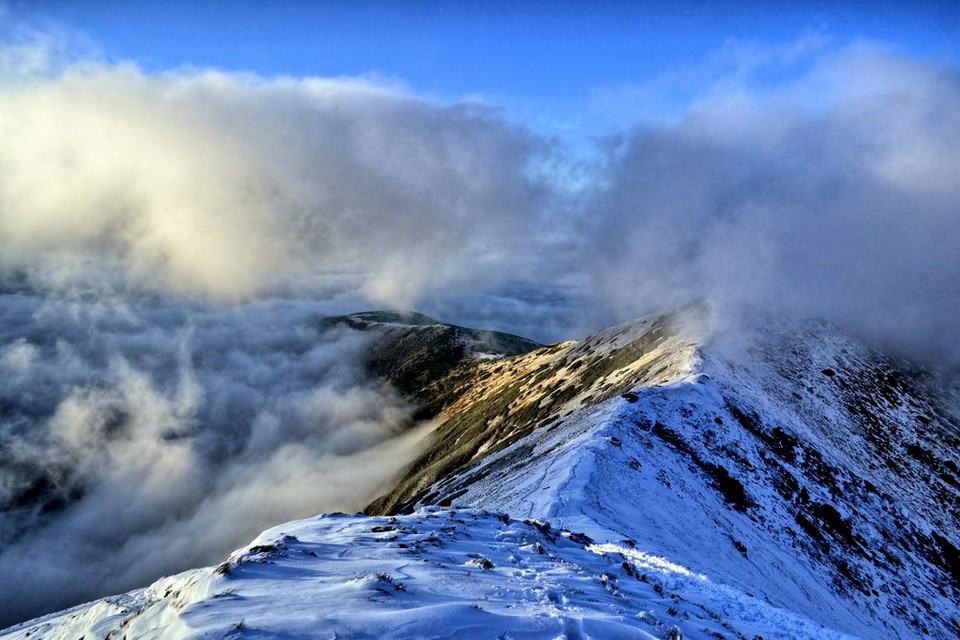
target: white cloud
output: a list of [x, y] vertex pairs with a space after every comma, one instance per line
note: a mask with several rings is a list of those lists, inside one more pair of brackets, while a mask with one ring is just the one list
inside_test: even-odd
[[892, 344], [916, 358], [939, 358], [960, 365], [956, 313], [960, 306], [960, 214], [960, 75], [957, 70], [895, 56], [877, 47], [858, 45], [821, 56], [809, 70], [774, 94], [739, 83], [728, 92], [718, 88], [673, 124], [639, 126], [628, 135], [612, 165], [611, 183], [593, 204], [588, 244], [601, 249], [590, 266], [597, 284], [624, 316], [698, 296], [722, 305], [748, 303], [776, 311], [829, 318]]
[[[151, 76], [125, 65], [77, 64], [58, 75], [0, 89], [0, 126], [5, 142], [0, 153], [0, 253], [4, 270], [26, 269], [33, 278], [58, 285], [120, 273], [134, 286], [158, 291], [191, 292], [232, 299], [260, 292], [272, 281], [298, 276], [350, 272], [361, 276], [363, 291], [380, 304], [408, 306], [424, 291], [496, 281], [510, 270], [509, 256], [525, 248], [541, 216], [543, 190], [527, 170], [541, 143], [488, 109], [475, 105], [441, 106], [358, 80], [268, 79], [209, 71]], [[492, 254], [509, 258], [477, 271], [469, 267]]]
[[167, 299], [128, 300], [124, 315], [99, 309], [100, 300], [60, 302], [37, 295], [6, 295], [0, 308], [0, 366], [14, 370], [0, 386], [0, 506], [0, 627], [24, 616], [146, 583], [158, 575], [218, 560], [224, 553], [277, 522], [331, 510], [357, 510], [376, 496], [415, 454], [424, 431], [411, 430], [410, 406], [365, 375], [364, 350], [368, 336], [344, 329], [325, 330], [317, 303], [272, 301], [223, 308], [190, 306]]

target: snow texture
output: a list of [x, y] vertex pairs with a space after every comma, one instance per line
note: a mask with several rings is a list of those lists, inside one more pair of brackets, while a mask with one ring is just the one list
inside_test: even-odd
[[[409, 516], [369, 518], [359, 516], [329, 515], [288, 523], [265, 532], [222, 564], [162, 579], [145, 589], [65, 611], [7, 631], [5, 638], [151, 637], [310, 637], [471, 638], [475, 637], [652, 639], [669, 637], [674, 627], [683, 628], [684, 637], [703, 638], [749, 633], [770, 637], [786, 634], [798, 637], [845, 638], [843, 634], [826, 630], [797, 615], [713, 583], [707, 577], [621, 544], [597, 544], [581, 533], [560, 530], [535, 520], [522, 521], [486, 511], [427, 508]], [[682, 597], [678, 592], [697, 593], [696, 601]]]

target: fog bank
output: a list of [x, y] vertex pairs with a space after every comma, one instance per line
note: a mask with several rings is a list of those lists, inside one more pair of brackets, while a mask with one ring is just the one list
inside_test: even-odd
[[148, 299], [107, 307], [99, 300], [61, 301], [28, 294], [8, 294], [0, 307], [0, 416], [0, 507], [0, 602], [4, 602], [0, 625], [76, 601], [139, 586], [165, 573], [217, 561], [224, 553], [278, 522], [332, 510], [358, 510], [383, 489], [415, 453], [422, 431], [411, 431], [410, 406], [365, 375], [363, 351], [369, 337], [343, 328], [326, 330], [315, 303], [270, 301], [213, 310]]

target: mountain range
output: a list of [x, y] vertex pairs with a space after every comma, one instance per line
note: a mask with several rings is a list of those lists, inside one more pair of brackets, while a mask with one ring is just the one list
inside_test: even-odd
[[417, 406], [416, 419], [435, 425], [428, 443], [390, 490], [357, 514], [328, 514], [274, 526], [217, 565], [166, 577], [145, 588], [88, 603], [11, 627], [0, 635], [11, 638], [311, 637], [574, 638], [960, 638], [960, 386], [954, 378], [914, 366], [826, 322], [787, 322], [760, 314], [735, 332], [712, 328], [709, 308], [696, 303], [677, 311], [605, 329], [581, 340], [544, 346], [517, 336], [448, 325], [419, 314], [382, 311], [329, 318], [325, 322], [372, 334], [367, 369]]

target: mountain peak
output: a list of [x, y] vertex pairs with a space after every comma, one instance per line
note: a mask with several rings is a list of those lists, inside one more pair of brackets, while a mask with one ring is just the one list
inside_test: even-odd
[[658, 329], [666, 323], [651, 322], [636, 351], [604, 349], [639, 325], [632, 323], [578, 344], [584, 362], [591, 363], [591, 348], [607, 354], [599, 362], [620, 362], [626, 353], [636, 358], [623, 369], [640, 375], [639, 362], [686, 363], [665, 376], [639, 377], [629, 392], [570, 407], [503, 446], [435, 482], [412, 507], [436, 501], [477, 508], [500, 508], [517, 517], [537, 518], [605, 540], [632, 539], [644, 550], [747, 593], [756, 593], [829, 627], [867, 637], [902, 637], [917, 633], [948, 639], [960, 629], [955, 617], [960, 561], [957, 551], [960, 495], [956, 456], [960, 443], [956, 391], [824, 323], [782, 324], [756, 334], [747, 351], [731, 359], [723, 348], [701, 347]]

